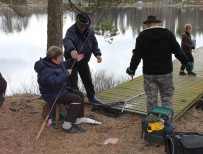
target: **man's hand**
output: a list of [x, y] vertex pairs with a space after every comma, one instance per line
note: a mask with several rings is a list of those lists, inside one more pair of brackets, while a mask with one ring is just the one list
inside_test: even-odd
[[188, 62], [186, 65], [186, 69], [189, 73], [190, 72], [193, 70], [194, 66], [195, 65], [191, 62]]
[[83, 59], [84, 58], [84, 54], [79, 54], [77, 58], [77, 61], [79, 61]]
[[68, 69], [67, 71], [70, 76], [72, 72], [72, 69]]
[[72, 50], [70, 53], [71, 57], [75, 59], [77, 59], [78, 55], [78, 52], [76, 50]]
[[132, 77], [135, 75], [135, 71], [130, 70], [130, 68], [129, 66], [126, 70], [126, 73]]
[[98, 55], [99, 56], [96, 56], [98, 64], [99, 63], [103, 62], [102, 61], [102, 57]]

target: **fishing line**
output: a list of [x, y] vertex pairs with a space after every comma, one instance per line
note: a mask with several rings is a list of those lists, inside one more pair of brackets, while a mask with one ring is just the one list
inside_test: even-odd
[[48, 119], [51, 112], [54, 107], [54, 105], [55, 105], [60, 93], [61, 93], [61, 91], [65, 83], [64, 82], [54, 102], [51, 108], [44, 121], [37, 135], [36, 139], [38, 139], [39, 138], [42, 131]]
[[[81, 49], [82, 50], [90, 35], [94, 30], [92, 28], [92, 31], [90, 31], [84, 42], [81, 47], [78, 53], [79, 55], [81, 53]], [[71, 67], [71, 69], [72, 69], [77, 61], [77, 59], [75, 59]], [[102, 15], [102, 12], [99, 17], [96, 21], [97, 24]]]
[[[49, 117], [49, 116], [53, 109], [55, 105], [60, 94], [62, 89], [63, 89], [65, 82], [64, 82], [60, 89], [58, 94], [57, 95], [55, 100], [51, 108], [44, 121], [37, 135], [36, 139], [38, 139], [39, 138], [42, 131]], [[80, 53], [84, 46], [86, 42], [90, 35], [94, 30], [90, 31], [90, 32], [82, 45], [78, 53]], [[71, 70], [75, 64], [77, 60], [78, 59], [75, 59], [71, 67]], [[101, 16], [100, 14], [100, 17], [97, 19], [96, 24], [98, 22]]]

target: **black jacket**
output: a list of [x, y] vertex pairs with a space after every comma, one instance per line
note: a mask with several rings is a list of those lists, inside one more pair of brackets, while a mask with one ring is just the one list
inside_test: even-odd
[[5, 94], [6, 89], [7, 87], [7, 82], [1, 74], [0, 72], [0, 94]]
[[150, 28], [145, 30], [140, 33], [136, 40], [136, 45], [134, 50], [133, 48], [133, 55], [131, 59], [130, 68], [132, 71], [136, 70], [142, 58], [143, 62], [143, 74], [152, 75], [162, 75], [170, 73], [173, 71], [172, 58], [172, 54], [175, 54], [175, 57], [184, 65], [189, 61], [181, 49], [175, 37], [172, 32], [167, 29], [159, 27], [153, 27], [155, 28]]

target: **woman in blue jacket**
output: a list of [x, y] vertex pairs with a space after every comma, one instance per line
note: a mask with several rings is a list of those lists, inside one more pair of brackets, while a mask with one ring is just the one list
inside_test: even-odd
[[47, 54], [45, 58], [40, 58], [40, 60], [36, 62], [34, 68], [35, 70], [38, 74], [38, 82], [41, 95], [44, 100], [51, 105], [55, 103], [67, 105], [68, 105], [68, 114], [62, 126], [65, 131], [69, 133], [75, 133], [79, 131], [86, 132], [85, 128], [81, 125], [80, 119], [85, 116], [84, 115], [84, 97], [83, 93], [78, 90], [68, 88], [67, 83], [68, 78], [73, 70], [70, 67], [71, 62], [74, 62], [71, 60], [64, 62], [63, 61], [63, 52], [61, 48], [55, 46], [51, 46], [48, 50]]

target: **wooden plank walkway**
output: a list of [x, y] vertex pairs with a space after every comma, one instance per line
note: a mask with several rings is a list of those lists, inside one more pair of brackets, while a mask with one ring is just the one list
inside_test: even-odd
[[[174, 69], [173, 74], [175, 86], [174, 99], [173, 97], [174, 102], [173, 106], [174, 110], [174, 118], [177, 119], [186, 111], [198, 100], [203, 96], [203, 47], [195, 50], [199, 52], [193, 54], [195, 60], [195, 64], [194, 71], [198, 73], [197, 77], [185, 75], [187, 76], [179, 76], [180, 65], [181, 65], [179, 61], [174, 59], [173, 63], [173, 67]], [[101, 93], [97, 94], [97, 98], [99, 99], [104, 103], [115, 102], [120, 101], [124, 101], [128, 102], [124, 110], [141, 114], [146, 114], [146, 96], [144, 92], [143, 85], [143, 76], [139, 76], [132, 81], [128, 81], [118, 86], [111, 89], [105, 91]], [[160, 97], [159, 99], [159, 104], [161, 104]]]

